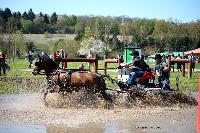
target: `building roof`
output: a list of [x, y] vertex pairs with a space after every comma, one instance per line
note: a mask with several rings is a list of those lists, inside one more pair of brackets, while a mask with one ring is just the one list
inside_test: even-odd
[[192, 54], [190, 53], [196, 54], [200, 54], [200, 48], [199, 48], [185, 52], [188, 54]]
[[142, 49], [137, 45], [127, 45], [129, 46], [125, 47], [125, 49]]

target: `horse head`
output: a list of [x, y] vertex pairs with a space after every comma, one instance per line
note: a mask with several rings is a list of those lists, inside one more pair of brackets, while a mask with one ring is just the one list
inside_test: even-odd
[[40, 73], [41, 70], [44, 70], [46, 74], [48, 74], [52, 72], [58, 68], [58, 67], [54, 61], [45, 53], [42, 52], [42, 54], [38, 54], [38, 59], [35, 63], [35, 68], [33, 70], [32, 74], [36, 75]]

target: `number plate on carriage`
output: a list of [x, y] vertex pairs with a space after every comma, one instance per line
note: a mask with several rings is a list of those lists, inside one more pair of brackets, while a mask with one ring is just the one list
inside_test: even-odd
[[154, 83], [154, 80], [153, 79], [149, 79], [149, 83]]

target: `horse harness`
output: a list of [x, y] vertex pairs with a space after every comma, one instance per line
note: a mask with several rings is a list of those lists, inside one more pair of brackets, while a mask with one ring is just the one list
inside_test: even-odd
[[[52, 73], [48, 76], [47, 75], [47, 80], [49, 85], [56, 84], [58, 84], [60, 87], [60, 85], [64, 87], [65, 88], [71, 84], [69, 84], [71, 80], [71, 77], [72, 71], [66, 72], [67, 71], [62, 71], [58, 69], [56, 71]], [[60, 77], [61, 73], [66, 73], [65, 76], [64, 80], [61, 80]], [[53, 80], [52, 77], [56, 75], [57, 77], [57, 81]]]

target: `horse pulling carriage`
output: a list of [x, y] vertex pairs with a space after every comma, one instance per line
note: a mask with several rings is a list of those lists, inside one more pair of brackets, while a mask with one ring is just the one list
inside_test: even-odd
[[110, 96], [106, 92], [106, 86], [105, 81], [102, 76], [96, 73], [87, 71], [78, 71], [74, 72], [68, 71], [64, 69], [59, 68], [55, 62], [51, 59], [50, 58], [47, 54], [43, 53], [42, 55], [38, 55], [39, 60], [35, 62], [35, 68], [34, 68], [32, 73], [35, 75], [40, 74], [41, 70], [44, 70], [46, 77], [48, 85], [48, 87], [43, 89], [44, 95], [44, 101], [48, 93], [55, 93], [53, 92], [59, 93], [63, 93], [67, 92], [67, 93], [80, 91], [81, 89], [87, 91], [88, 91], [94, 94], [97, 94], [102, 97], [106, 100], [111, 100]]
[[[169, 92], [173, 92], [170, 90], [166, 90], [166, 92], [163, 88], [163, 83], [161, 87], [156, 87], [154, 82], [151, 82], [152, 80], [154, 81], [155, 77], [153, 76], [151, 72], [146, 72], [139, 80], [137, 86], [132, 86], [128, 88], [125, 88], [124, 91], [111, 90], [107, 90], [105, 80], [103, 76], [97, 73], [86, 71], [76, 71], [74, 72], [68, 71], [64, 69], [59, 68], [57, 65], [47, 54], [43, 53], [42, 55], [38, 55], [39, 59], [35, 64], [35, 68], [34, 68], [32, 73], [35, 75], [40, 74], [41, 70], [44, 70], [46, 77], [48, 85], [43, 91], [44, 93], [44, 102], [46, 98], [46, 96], [50, 93], [57, 93], [62, 94], [75, 92], [79, 92], [81, 90], [85, 90], [83, 91], [89, 92], [95, 95], [96, 94], [101, 97], [107, 101], [111, 102], [116, 100], [117, 96], [117, 95], [124, 94], [128, 94], [127, 97], [129, 101], [133, 100], [137, 100], [138, 95], [141, 99], [148, 99], [150, 98], [145, 98], [149, 93], [154, 95], [154, 91], [157, 94], [163, 94], [165, 99], [167, 99], [168, 95]], [[120, 82], [115, 80], [119, 86], [123, 88], [124, 87], [120, 85]], [[110, 78], [113, 82], [114, 80]], [[165, 100], [168, 101], [170, 100]]]

